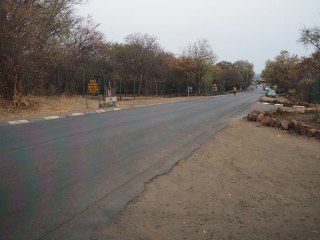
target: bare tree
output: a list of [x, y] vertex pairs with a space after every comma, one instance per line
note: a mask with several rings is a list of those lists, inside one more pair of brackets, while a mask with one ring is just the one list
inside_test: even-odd
[[312, 28], [303, 28], [301, 31], [301, 35], [298, 41], [304, 44], [305, 47], [307, 47], [310, 45], [315, 48], [316, 51], [320, 51], [320, 27], [316, 26]]
[[209, 43], [207, 39], [202, 39], [189, 46], [183, 51], [182, 58], [185, 59], [186, 67], [188, 67], [188, 71], [191, 70], [195, 74], [195, 78], [197, 86], [198, 93], [200, 96], [200, 85], [202, 82], [202, 78], [211, 65], [213, 65], [213, 64], [217, 58]]
[[98, 56], [104, 42], [103, 34], [97, 30], [98, 24], [93, 23], [92, 19], [88, 18], [78, 18], [74, 25], [69, 29], [69, 34], [65, 36], [62, 54], [60, 60], [61, 64], [65, 69], [67, 73], [64, 80], [63, 87], [63, 92], [65, 92], [69, 82], [75, 81], [74, 75], [77, 70], [84, 69], [86, 64], [91, 61], [97, 56]]
[[0, 6], [0, 55], [1, 77], [2, 86], [4, 97], [8, 100], [14, 100], [21, 92], [21, 84], [24, 78], [30, 75], [35, 75], [39, 78], [43, 77], [46, 73], [49, 65], [57, 55], [58, 48], [61, 47], [61, 37], [68, 33], [69, 27], [72, 23], [73, 15], [73, 6], [82, 1], [78, 0], [55, 0], [49, 1], [37, 0], [29, 1], [7, 0], [2, 0]]
[[145, 34], [138, 33], [134, 33], [129, 35], [124, 39], [126, 43], [133, 46], [135, 50], [135, 61], [132, 62], [136, 64], [137, 74], [139, 77], [139, 87], [138, 94], [141, 94], [142, 89], [143, 81], [150, 72], [150, 71], [154, 65], [156, 59], [162, 51], [157, 41], [156, 37]]

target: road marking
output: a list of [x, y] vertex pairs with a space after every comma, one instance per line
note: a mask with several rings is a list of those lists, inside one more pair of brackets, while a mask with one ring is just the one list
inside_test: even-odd
[[294, 108], [305, 108], [305, 106], [303, 106], [293, 105]]
[[261, 103], [265, 105], [270, 105], [270, 103], [265, 102]]
[[8, 123], [11, 125], [16, 125], [29, 123], [29, 121], [27, 120], [19, 120], [15, 121], [9, 121]]
[[57, 116], [48, 116], [43, 118], [46, 120], [51, 120], [58, 119], [61, 117]]
[[274, 104], [275, 106], [279, 106], [283, 107], [283, 104]]
[[121, 108], [114, 108], [113, 111], [117, 111], [121, 110]]
[[107, 111], [104, 110], [96, 110], [97, 113], [103, 113]]
[[82, 116], [86, 114], [83, 113], [72, 113], [71, 116]]

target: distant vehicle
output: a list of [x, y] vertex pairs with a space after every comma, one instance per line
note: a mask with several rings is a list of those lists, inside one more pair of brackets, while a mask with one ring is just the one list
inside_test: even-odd
[[266, 96], [269, 97], [274, 97], [275, 98], [276, 97], [276, 93], [275, 90], [273, 90], [269, 89], [266, 93]]
[[272, 89], [268, 86], [265, 86], [263, 89], [266, 91], [268, 91]]

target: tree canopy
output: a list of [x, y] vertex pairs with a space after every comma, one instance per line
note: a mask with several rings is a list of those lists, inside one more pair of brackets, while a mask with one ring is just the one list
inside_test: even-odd
[[6, 99], [10, 101], [21, 96], [27, 83], [35, 94], [45, 92], [55, 94], [75, 94], [80, 87], [84, 91], [83, 85], [77, 81], [85, 71], [105, 75], [115, 83], [122, 81], [128, 83], [133, 80], [137, 82], [138, 89], [137, 94], [145, 94], [149, 81], [161, 81], [165, 89], [182, 92], [190, 86], [195, 89], [198, 95], [212, 88], [213, 84], [220, 84], [222, 89], [227, 89], [234, 85], [244, 88], [250, 84], [253, 76], [253, 64], [245, 60], [240, 60], [230, 64], [230, 68], [226, 68], [222, 62], [216, 64], [217, 56], [207, 39], [200, 39], [185, 47], [181, 54], [177, 55], [166, 51], [160, 46], [157, 37], [142, 33], [133, 33], [126, 36], [122, 43], [114, 42], [108, 42], [105, 37], [98, 29], [98, 25], [90, 18], [81, 17], [76, 14], [75, 7], [86, 1], [78, 0], [52, 0], [48, 1], [40, 0], [1, 0], [0, 11], [0, 94]]
[[278, 85], [280, 89], [285, 90], [289, 88], [293, 88], [296, 89], [298, 97], [306, 101], [314, 101], [320, 102], [320, 52], [320, 28], [317, 26], [310, 28], [303, 28], [300, 33], [300, 36], [298, 42], [302, 43], [307, 48], [311, 47], [314, 52], [309, 56], [299, 58], [298, 56], [294, 54], [290, 55], [288, 51], [282, 50], [278, 56], [271, 60], [267, 60], [263, 71], [262, 72], [262, 78], [263, 78], [273, 85]]

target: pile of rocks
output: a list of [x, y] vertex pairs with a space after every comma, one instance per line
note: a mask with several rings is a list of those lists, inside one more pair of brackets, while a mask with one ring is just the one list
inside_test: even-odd
[[[290, 132], [291, 133], [295, 133], [301, 135], [310, 137], [314, 137], [320, 141], [320, 125], [307, 123], [301, 120], [294, 119], [295, 114], [292, 113], [313, 113], [318, 111], [315, 109], [303, 109], [295, 111], [289, 110], [285, 110], [278, 108], [279, 109], [274, 109], [266, 111], [254, 111], [248, 114], [246, 118], [249, 121], [253, 121], [257, 122], [259, 127], [263, 125], [263, 126], [267, 126], [279, 128]], [[293, 117], [288, 117], [291, 116]]]
[[264, 102], [274, 104], [280, 104], [286, 107], [300, 106], [304, 106], [309, 107], [309, 104], [304, 102], [295, 100], [296, 99], [289, 99], [285, 97], [269, 98], [271, 97], [262, 96], [264, 97], [260, 97], [258, 101], [260, 102]]

